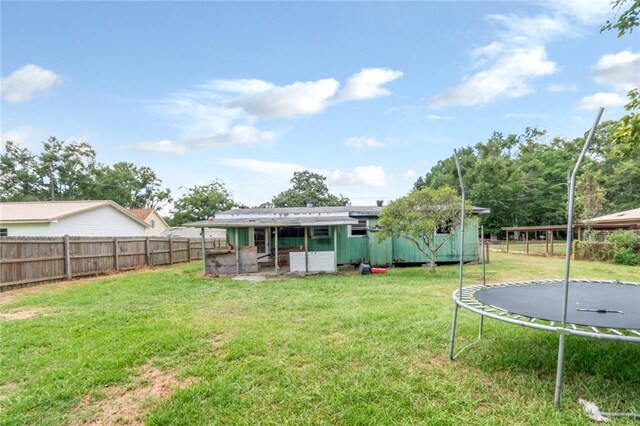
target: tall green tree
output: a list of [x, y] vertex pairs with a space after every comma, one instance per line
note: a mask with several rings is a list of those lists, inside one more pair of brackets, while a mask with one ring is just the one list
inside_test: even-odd
[[[640, 93], [638, 88], [634, 88], [627, 93], [629, 101], [624, 108], [629, 112], [621, 118], [618, 127], [613, 135], [613, 140], [616, 147], [616, 155], [629, 156], [635, 152], [640, 151]], [[634, 28], [640, 26], [640, 0], [613, 0], [611, 3], [613, 10], [617, 13], [617, 18], [613, 21], [608, 20], [605, 24], [601, 26], [601, 32], [612, 30], [617, 30], [619, 37], [632, 33]]]
[[[456, 191], [450, 187], [444, 186], [437, 189], [425, 188], [414, 191], [403, 197], [393, 201], [381, 211], [378, 222], [382, 230], [377, 234], [380, 241], [393, 237], [403, 237], [412, 242], [430, 264], [430, 270], [433, 274], [436, 270], [437, 253], [440, 249], [452, 236], [455, 229], [460, 226], [460, 212], [461, 198]], [[469, 204], [467, 212], [471, 210]]]
[[236, 204], [233, 200], [232, 195], [221, 180], [216, 180], [207, 185], [197, 185], [188, 189], [187, 193], [177, 200], [172, 211], [173, 216], [170, 221], [173, 226], [195, 221], [204, 220], [211, 216], [214, 216], [216, 213], [230, 209]]
[[[95, 173], [98, 166], [96, 160], [96, 152], [88, 142], [67, 142], [51, 136], [43, 145], [42, 151], [38, 157], [37, 175], [44, 179], [48, 179], [50, 183], [50, 199], [61, 200], [77, 200], [86, 198], [87, 190], [94, 184]], [[44, 194], [40, 196], [47, 199]]]
[[128, 162], [119, 162], [111, 166], [99, 167], [96, 171], [92, 189], [92, 199], [107, 199], [112, 200], [127, 208], [153, 208], [160, 209], [172, 200], [170, 190], [162, 187], [162, 182], [151, 168], [144, 166], [140, 167]]
[[40, 176], [36, 173], [37, 163], [37, 159], [27, 148], [19, 146], [11, 141], [6, 141], [4, 152], [0, 156], [0, 201], [33, 201], [38, 200], [42, 191], [43, 183]]
[[270, 202], [263, 204], [264, 207], [302, 207], [310, 203], [317, 207], [322, 206], [341, 206], [348, 205], [350, 200], [340, 194], [337, 196], [330, 193], [326, 184], [326, 177], [316, 173], [308, 171], [296, 171], [291, 181], [292, 187], [273, 197]]

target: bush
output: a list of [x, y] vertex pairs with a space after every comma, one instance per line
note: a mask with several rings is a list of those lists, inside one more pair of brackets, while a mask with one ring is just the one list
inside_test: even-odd
[[633, 249], [638, 239], [638, 234], [634, 233], [636, 232], [619, 230], [612, 233], [607, 236], [607, 242], [615, 244], [616, 248], [628, 248]]
[[625, 265], [635, 266], [640, 264], [640, 255], [636, 254], [632, 248], [620, 248], [613, 253], [613, 259], [614, 263]]
[[620, 230], [612, 233], [607, 237], [607, 242], [611, 243], [610, 248], [610, 257], [614, 263], [628, 265], [636, 265], [640, 264], [640, 255], [636, 254], [635, 251], [636, 244], [639, 238], [637, 234], [631, 231], [624, 231]]

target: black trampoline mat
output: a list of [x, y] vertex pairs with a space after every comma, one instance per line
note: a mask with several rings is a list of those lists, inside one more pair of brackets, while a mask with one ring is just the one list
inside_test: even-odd
[[[567, 322], [579, 325], [610, 328], [633, 329], [640, 329], [640, 285], [599, 282], [570, 281], [569, 286], [567, 312]], [[543, 283], [532, 282], [532, 284], [485, 288], [475, 292], [475, 297], [484, 304], [494, 306], [514, 314], [551, 321], [561, 322], [564, 291], [564, 282]], [[624, 313], [604, 313], [577, 311], [577, 308], [586, 309], [604, 309], [608, 311], [621, 311]]]

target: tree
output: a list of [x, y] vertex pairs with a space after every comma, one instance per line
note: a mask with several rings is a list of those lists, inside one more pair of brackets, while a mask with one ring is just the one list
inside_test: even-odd
[[172, 226], [205, 219], [219, 212], [232, 208], [235, 204], [230, 193], [223, 182], [219, 180], [216, 180], [207, 185], [197, 185], [189, 189], [186, 194], [177, 200], [172, 211], [173, 215], [171, 222]]
[[[635, 111], [640, 110], [640, 93], [636, 87], [628, 92], [629, 102], [625, 105], [625, 109], [630, 112], [619, 120], [619, 126], [614, 135], [613, 141], [616, 147], [616, 155], [627, 156], [633, 152], [640, 150], [640, 114]], [[615, 28], [618, 32], [618, 37], [624, 36], [627, 32], [631, 34], [634, 28], [640, 25], [640, 0], [613, 0], [611, 3], [614, 10], [618, 13], [617, 20], [613, 21], [608, 21], [600, 28], [601, 32], [608, 31]], [[623, 11], [624, 6], [629, 3], [629, 7]]]
[[69, 143], [51, 136], [43, 145], [43, 149], [38, 158], [38, 163], [36, 172], [40, 178], [49, 180], [51, 191], [40, 195], [41, 199], [70, 200], [78, 200], [85, 199], [89, 188], [93, 185], [97, 166], [96, 159], [96, 152], [88, 142], [73, 142]]
[[294, 173], [294, 177], [290, 180], [292, 187], [273, 197], [271, 202], [263, 204], [263, 206], [278, 207], [302, 207], [307, 205], [307, 203], [311, 203], [315, 206], [341, 206], [348, 205], [351, 200], [341, 195], [337, 196], [329, 193], [328, 187], [325, 182], [327, 178], [319, 174], [308, 171], [299, 171]]
[[19, 146], [11, 141], [7, 141], [5, 145], [5, 151], [0, 157], [0, 201], [30, 201], [39, 200], [38, 196], [42, 190], [42, 182], [40, 178], [36, 173], [37, 159], [27, 148]]
[[589, 166], [578, 179], [576, 186], [576, 215], [579, 220], [586, 222], [587, 228], [588, 238], [591, 233], [591, 219], [600, 216], [604, 213], [605, 199], [604, 190]]
[[[380, 212], [378, 223], [382, 230], [378, 233], [379, 240], [383, 241], [390, 237], [403, 237], [414, 243], [417, 248], [429, 262], [432, 273], [436, 271], [437, 252], [452, 236], [454, 231], [460, 224], [460, 208], [461, 198], [453, 188], [444, 186], [438, 189], [434, 189], [426, 187], [412, 192], [407, 195], [392, 202]], [[467, 212], [471, 211], [470, 204]]]
[[[630, 6], [624, 11], [618, 15], [617, 20], [613, 21], [614, 22], [607, 20], [605, 24], [601, 26], [600, 31], [602, 32], [614, 29], [618, 30], [618, 37], [623, 37], [627, 32], [632, 33], [634, 27], [640, 26], [640, 0], [632, 0]], [[618, 12], [622, 11], [625, 4], [629, 2], [629, 0], [614, 0], [611, 2], [612, 8]]]
[[161, 209], [164, 204], [171, 201], [171, 190], [161, 188], [162, 182], [151, 168], [145, 166], [139, 167], [129, 162], [119, 162], [110, 167], [104, 166], [97, 169], [92, 190], [91, 199], [107, 199], [112, 200], [126, 208], [152, 208]]

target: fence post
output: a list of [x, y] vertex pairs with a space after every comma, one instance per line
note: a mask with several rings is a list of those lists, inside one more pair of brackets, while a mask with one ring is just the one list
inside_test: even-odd
[[151, 263], [150, 250], [150, 246], [149, 237], [146, 237], [145, 240], [145, 261], [146, 265], [150, 265]]
[[113, 244], [113, 249], [114, 255], [113, 253], [114, 259], [114, 267], [115, 271], [119, 271], [119, 253], [118, 246], [119, 248], [118, 239], [114, 237]]
[[169, 238], [168, 243], [169, 241], [169, 264], [172, 265], [173, 263], [173, 244], [172, 237], [170, 234]]
[[72, 274], [71, 266], [70, 245], [69, 236], [65, 234], [63, 243], [64, 245], [64, 261], [65, 275], [67, 280], [71, 280], [73, 275]]
[[189, 237], [187, 240], [187, 245], [188, 251], [187, 249], [188, 257], [188, 262], [191, 262], [192, 259], [191, 254], [191, 240]]

